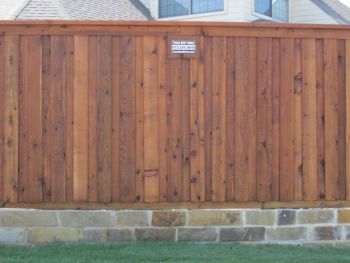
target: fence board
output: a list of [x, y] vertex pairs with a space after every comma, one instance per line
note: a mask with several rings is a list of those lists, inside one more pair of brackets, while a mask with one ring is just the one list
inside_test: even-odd
[[136, 183], [135, 188], [136, 200], [141, 202], [145, 201], [145, 193], [146, 189], [145, 182], [145, 175], [144, 154], [145, 150], [144, 145], [144, 66], [142, 62], [144, 58], [144, 42], [143, 37], [136, 37], [136, 62], [140, 62], [136, 64], [135, 76], [136, 86], [135, 92], [136, 92], [135, 98], [136, 108], [136, 179], [135, 177]]
[[302, 146], [303, 141], [302, 132], [303, 128], [302, 124], [302, 99], [303, 77], [303, 72], [302, 68], [303, 64], [302, 57], [302, 40], [297, 38], [294, 42], [294, 105], [294, 151], [293, 155], [294, 161], [294, 200], [303, 200], [303, 150]]
[[159, 198], [161, 202], [166, 202], [168, 194], [167, 187], [167, 170], [168, 172], [167, 143], [168, 138], [167, 129], [167, 51], [166, 37], [159, 37], [158, 40], [158, 85], [159, 91], [158, 96], [159, 100], [158, 104], [159, 132]]
[[257, 116], [257, 170], [259, 171], [257, 179], [257, 201], [270, 201], [272, 198], [272, 180], [271, 176], [272, 172], [272, 162], [271, 164], [272, 156], [272, 101], [272, 39], [268, 38], [262, 38], [258, 40], [258, 83]]
[[[324, 138], [325, 134], [325, 124], [324, 93], [324, 65], [323, 40], [316, 40], [316, 78], [317, 92], [316, 96], [317, 96], [316, 100], [317, 106], [316, 105], [317, 131], [317, 135], [316, 133], [317, 138]], [[318, 199], [325, 199], [325, 140], [321, 140], [317, 139], [317, 169], [319, 188], [319, 194]]]
[[3, 184], [4, 172], [2, 166], [3, 168], [4, 152], [4, 102], [5, 104], [4, 97], [4, 86], [5, 70], [4, 65], [5, 67], [4, 58], [5, 57], [4, 50], [4, 37], [0, 35], [0, 168], [0, 199], [2, 203], [4, 199], [3, 193], [3, 189], [4, 185]]
[[220, 201], [225, 201], [226, 193], [226, 153], [225, 149], [226, 145], [226, 71], [226, 38], [221, 37], [217, 37], [212, 39], [212, 69], [216, 71], [212, 75], [212, 173], [212, 200], [217, 202]]
[[[65, 165], [65, 174], [66, 196], [66, 202], [72, 202], [74, 198], [74, 126], [74, 62], [74, 55], [75, 51], [74, 46], [74, 36], [65, 36], [65, 47], [64, 56], [65, 60], [64, 71], [65, 97], [64, 101], [65, 113], [65, 123], [66, 127], [65, 132]], [[86, 184], [83, 181], [82, 184]]]
[[210, 202], [211, 198], [211, 190], [212, 180], [211, 173], [212, 175], [211, 169], [212, 165], [211, 161], [212, 151], [212, 118], [211, 111], [212, 113], [212, 100], [211, 96], [212, 82], [211, 66], [212, 60], [212, 39], [207, 37], [204, 41], [204, 61], [205, 81], [204, 92], [205, 114], [205, 173], [205, 200]]
[[42, 134], [43, 146], [42, 144], [43, 152], [42, 166], [43, 176], [43, 201], [47, 202], [51, 201], [51, 189], [50, 156], [49, 132], [50, 118], [49, 110], [50, 100], [51, 67], [51, 37], [45, 35], [43, 38], [42, 67], [42, 108], [43, 112], [42, 113]]
[[144, 89], [144, 106], [143, 110], [144, 118], [144, 158], [145, 180], [145, 202], [155, 202], [159, 201], [159, 127], [159, 118], [158, 105], [159, 101], [158, 90], [158, 63], [159, 57], [158, 42], [156, 37], [144, 37], [143, 41], [143, 53], [144, 69], [143, 73]]
[[337, 68], [338, 73], [337, 77], [338, 85], [338, 112], [339, 120], [338, 118], [339, 124], [338, 122], [339, 131], [338, 129], [339, 135], [338, 141], [339, 151], [338, 153], [339, 157], [339, 176], [337, 188], [338, 188], [338, 200], [344, 200], [346, 197], [346, 104], [345, 81], [345, 40], [337, 40], [338, 53], [337, 54], [338, 61]]
[[302, 154], [303, 164], [303, 199], [308, 201], [317, 200], [318, 198], [318, 193], [317, 164], [317, 122], [316, 109], [317, 105], [316, 98], [317, 100], [316, 91], [316, 48], [314, 39], [308, 39], [306, 40], [302, 40], [302, 69], [303, 73], [302, 78], [302, 138], [303, 150]]
[[294, 200], [294, 176], [292, 176], [292, 171], [294, 171], [294, 133], [295, 127], [294, 118], [295, 114], [294, 99], [294, 63], [295, 59], [294, 44], [294, 39], [281, 39], [281, 61], [288, 61], [288, 63], [281, 62], [281, 81], [283, 85], [280, 90], [280, 201], [287, 201]]
[[182, 114], [182, 88], [181, 86], [182, 64], [180, 59], [174, 59], [169, 61], [167, 65], [168, 93], [167, 103], [168, 113], [167, 127], [168, 139], [168, 201], [178, 201], [182, 199], [182, 143], [183, 145], [182, 136], [182, 124], [181, 120]]
[[97, 179], [98, 201], [103, 202], [111, 202], [112, 194], [111, 195], [112, 171], [112, 160], [111, 156], [112, 150], [112, 86], [112, 38], [108, 36], [99, 37], [98, 44], [98, 73], [97, 82], [98, 84], [97, 93], [97, 164], [98, 168]]
[[236, 74], [235, 69], [235, 48], [236, 42], [234, 38], [227, 38], [227, 68], [226, 72], [227, 76], [226, 106], [226, 200], [229, 201], [229, 200], [233, 201], [235, 197], [235, 78]]
[[97, 101], [97, 84], [98, 86], [97, 77], [97, 72], [98, 66], [96, 62], [98, 61], [98, 38], [95, 36], [89, 36], [88, 53], [89, 53], [88, 66], [88, 99], [89, 110], [88, 114], [89, 128], [88, 136], [89, 142], [88, 148], [89, 152], [88, 169], [88, 197], [90, 202], [97, 202], [98, 198], [97, 179], [98, 168], [97, 165], [97, 128], [98, 130], [97, 122], [98, 108]]
[[272, 154], [271, 159], [272, 157], [271, 166], [272, 164], [271, 173], [272, 180], [271, 195], [273, 200], [279, 200], [280, 173], [280, 101], [281, 77], [280, 75], [281, 71], [281, 48], [279, 39], [273, 39], [272, 42], [272, 98]]
[[135, 199], [135, 184], [136, 162], [136, 158], [135, 154], [136, 150], [136, 141], [135, 143], [136, 129], [135, 102], [135, 77], [133, 73], [135, 69], [135, 61], [134, 57], [135, 47], [135, 37], [121, 37], [120, 42], [120, 112], [121, 116], [120, 123], [120, 163], [121, 185], [121, 201], [126, 202], [133, 202]]
[[19, 101], [20, 105], [19, 112], [20, 119], [19, 124], [20, 131], [19, 146], [19, 184], [21, 190], [19, 194], [20, 200], [26, 202], [42, 202], [42, 115], [42, 64], [42, 40], [40, 36], [34, 36], [32, 37], [22, 37], [20, 45], [20, 59], [21, 63], [20, 72], [20, 84]]
[[338, 154], [339, 148], [338, 142], [339, 130], [338, 123], [339, 125], [338, 106], [338, 96], [337, 92], [338, 88], [337, 79], [337, 42], [334, 40], [324, 40], [324, 85], [325, 107], [325, 157], [326, 199], [329, 200], [337, 200], [338, 194], [338, 189], [337, 189], [339, 173], [339, 158]]
[[89, 72], [88, 63], [88, 36], [79, 37], [74, 38], [74, 47], [75, 51], [74, 62], [74, 170], [73, 181], [74, 189], [74, 201], [88, 201], [88, 195], [88, 141], [88, 131], [89, 127], [88, 114], [89, 111], [88, 106], [89, 101], [88, 96], [89, 92], [88, 88], [88, 70]]
[[345, 58], [346, 64], [345, 76], [346, 82], [345, 88], [346, 90], [346, 199], [349, 200], [350, 198], [350, 41], [346, 40], [346, 60]]

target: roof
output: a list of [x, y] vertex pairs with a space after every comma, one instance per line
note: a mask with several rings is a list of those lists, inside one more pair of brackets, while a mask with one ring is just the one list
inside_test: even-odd
[[149, 10], [138, 0], [56, 0], [0, 0], [0, 10], [2, 10], [4, 14], [0, 13], [0, 18], [3, 19], [28, 20], [153, 20]]
[[342, 24], [350, 24], [350, 8], [338, 0], [311, 0], [312, 2], [318, 6], [325, 12], [339, 23]]

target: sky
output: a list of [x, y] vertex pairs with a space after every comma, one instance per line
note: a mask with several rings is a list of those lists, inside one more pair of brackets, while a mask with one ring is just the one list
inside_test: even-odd
[[350, 0], [339, 0], [348, 6], [350, 7]]

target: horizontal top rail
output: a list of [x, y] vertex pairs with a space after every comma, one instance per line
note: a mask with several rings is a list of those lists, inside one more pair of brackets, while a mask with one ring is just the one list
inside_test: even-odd
[[0, 35], [83, 35], [160, 35], [173, 34], [186, 35], [219, 36], [254, 37], [273, 37], [296, 38], [317, 38], [340, 39], [350, 39], [350, 26], [344, 25], [297, 24], [279, 23], [253, 23], [231, 22], [212, 22], [156, 21], [41, 21], [31, 20], [29, 21], [0, 21]]

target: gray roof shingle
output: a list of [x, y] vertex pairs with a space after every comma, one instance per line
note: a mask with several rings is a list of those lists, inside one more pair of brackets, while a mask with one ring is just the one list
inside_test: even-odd
[[[138, 0], [0, 0], [0, 10], [2, 10], [2, 6], [7, 4], [3, 3], [3, 1], [11, 3], [17, 1], [17, 7], [15, 7], [16, 11], [12, 11], [12, 17], [0, 16], [3, 19], [30, 20], [153, 20], [149, 10]], [[14, 6], [16, 5], [14, 3], [7, 6]]]

